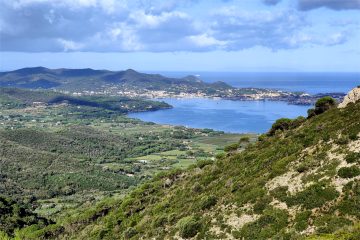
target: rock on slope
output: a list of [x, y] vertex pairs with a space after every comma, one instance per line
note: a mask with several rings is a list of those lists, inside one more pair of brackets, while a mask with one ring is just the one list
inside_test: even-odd
[[360, 86], [356, 87], [358, 88], [355, 88], [348, 93], [345, 97], [342, 103], [340, 103], [338, 107], [341, 108], [343, 108], [347, 106], [347, 104], [351, 103], [355, 103], [355, 102], [360, 100]]

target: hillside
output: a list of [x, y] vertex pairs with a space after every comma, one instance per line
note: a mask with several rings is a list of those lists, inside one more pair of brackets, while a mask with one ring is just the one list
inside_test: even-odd
[[52, 88], [76, 91], [89, 90], [98, 91], [106, 87], [117, 86], [123, 89], [132, 90], [182, 91], [207, 91], [219, 89], [232, 89], [232, 87], [224, 83], [207, 84], [194, 76], [189, 76], [182, 78], [171, 78], [156, 74], [149, 74], [141, 73], [131, 69], [123, 71], [115, 71], [84, 69], [50, 69], [42, 67], [36, 67], [34, 68], [25, 68], [13, 71], [0, 73], [0, 86], [7, 87], [30, 88], [36, 89], [38, 88], [47, 89]]
[[171, 108], [171, 106], [165, 102], [145, 100], [136, 98], [122, 97], [98, 96], [73, 96], [52, 91], [34, 90], [11, 88], [0, 88], [0, 109], [5, 108], [9, 109], [14, 108], [22, 108], [37, 105], [57, 105], [63, 103], [75, 106], [92, 107], [105, 110], [115, 111], [119, 113], [123, 113], [147, 111], [155, 111], [155, 110]]
[[248, 145], [244, 151], [235, 150], [238, 146], [227, 148], [227, 154], [218, 155], [216, 161], [201, 161], [186, 170], [177, 170], [160, 174], [152, 180], [142, 185], [121, 200], [106, 200], [93, 209], [80, 211], [78, 215], [73, 215], [63, 219], [54, 225], [36, 230], [38, 227], [26, 228], [19, 233], [30, 239], [44, 238], [45, 235], [58, 239], [177, 239], [185, 238], [206, 239], [231, 239], [235, 238], [252, 239], [300, 239], [307, 236], [314, 239], [359, 239], [360, 203], [360, 141], [359, 137], [360, 127], [360, 102], [348, 104], [345, 108], [334, 108], [305, 120], [299, 119], [288, 125], [287, 129], [279, 130], [260, 136], [256, 143]]

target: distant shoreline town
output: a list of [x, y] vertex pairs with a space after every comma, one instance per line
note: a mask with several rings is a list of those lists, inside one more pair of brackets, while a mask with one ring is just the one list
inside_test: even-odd
[[344, 97], [346, 93], [324, 93], [311, 95], [303, 92], [292, 92], [263, 88], [237, 88], [221, 81], [210, 83], [204, 82], [196, 76], [191, 75], [181, 78], [172, 78], [163, 76], [159, 74], [151, 74], [141, 73], [131, 69], [123, 71], [115, 71], [87, 69], [50, 69], [42, 67], [34, 67], [32, 68], [25, 68], [7, 72], [0, 72], [0, 87], [10, 87], [32, 89], [46, 89], [76, 96], [92, 95], [115, 96], [122, 96], [138, 98], [156, 99], [167, 98], [206, 98], [221, 99], [239, 101], [281, 101], [296, 105], [311, 105], [315, 103], [317, 99], [326, 96], [331, 96], [340, 103]]

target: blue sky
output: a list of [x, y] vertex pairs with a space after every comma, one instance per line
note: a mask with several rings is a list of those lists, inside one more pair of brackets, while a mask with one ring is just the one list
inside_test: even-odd
[[8, 70], [31, 66], [82, 68], [86, 67], [116, 70], [131, 68], [144, 71], [331, 71], [360, 71], [360, 0], [133, 0], [0, 0], [0, 70]]

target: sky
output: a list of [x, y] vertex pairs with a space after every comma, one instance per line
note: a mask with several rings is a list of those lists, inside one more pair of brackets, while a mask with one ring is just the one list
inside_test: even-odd
[[216, 71], [239, 72], [359, 72], [360, 68], [360, 0], [0, 0], [0, 71], [11, 70], [24, 67], [43, 66], [51, 68], [85, 68], [121, 70], [130, 68], [145, 71]]

